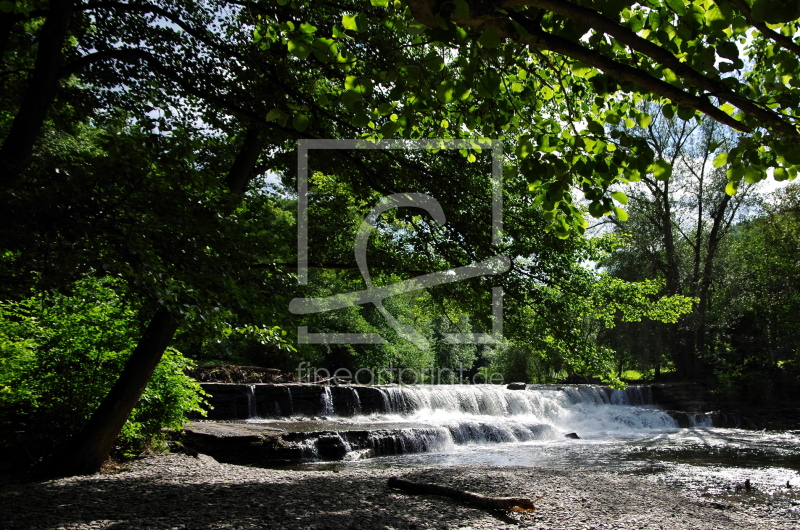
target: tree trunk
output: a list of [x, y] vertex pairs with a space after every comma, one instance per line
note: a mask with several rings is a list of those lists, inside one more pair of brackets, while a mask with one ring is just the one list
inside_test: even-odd
[[70, 440], [52, 457], [45, 461], [42, 471], [49, 475], [63, 475], [88, 474], [96, 472], [108, 457], [121, 430], [137, 403], [177, 329], [178, 322], [167, 309], [161, 308], [155, 314], [127, 362], [121, 375], [82, 431]]
[[34, 144], [55, 96], [60, 74], [62, 51], [74, 5], [74, 0], [61, 0], [50, 3], [46, 19], [39, 33], [37, 53], [29, 85], [19, 110], [12, 123], [11, 127], [0, 151], [0, 184], [6, 188], [13, 184], [17, 179], [33, 149]]
[[243, 194], [247, 189], [247, 185], [253, 179], [253, 171], [266, 141], [261, 137], [257, 128], [252, 126], [247, 131], [243, 144], [225, 180], [226, 185], [232, 194], [239, 196]]
[[14, 26], [18, 19], [16, 15], [12, 13], [0, 13], [0, 65], [2, 65], [5, 55], [6, 49], [10, 40], [11, 33]]

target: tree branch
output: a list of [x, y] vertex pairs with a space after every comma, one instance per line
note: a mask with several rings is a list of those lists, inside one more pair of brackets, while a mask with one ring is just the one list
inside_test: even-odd
[[[678, 59], [671, 52], [644, 38], [627, 28], [591, 9], [576, 5], [566, 0], [509, 0], [504, 6], [526, 5], [547, 10], [587, 25], [600, 32], [610, 35], [633, 50], [643, 54], [672, 70], [675, 74], [696, 87], [720, 99], [730, 103], [749, 115], [774, 129], [798, 137], [796, 128], [782, 119], [779, 115], [757, 105], [750, 100], [730, 90], [719, 82], [709, 78]], [[743, 129], [741, 123], [737, 126], [723, 121], [717, 116], [709, 114], [714, 119], [744, 132], [750, 132]], [[703, 108], [696, 109], [708, 114]], [[736, 3], [743, 0], [731, 0]], [[629, 79], [640, 84], [641, 82]]]
[[430, 484], [417, 483], [395, 477], [391, 477], [388, 482], [388, 487], [400, 489], [413, 494], [430, 494], [450, 497], [465, 503], [482, 508], [504, 510], [521, 511], [525, 512], [535, 510], [535, 503], [544, 496], [535, 499], [503, 497], [488, 497], [450, 487]]
[[752, 16], [752, 11], [746, 1], [742, 0], [728, 0], [729, 3], [739, 10], [746, 19], [748, 23], [760, 31], [764, 35], [775, 42], [788, 50], [800, 56], [800, 45], [794, 42], [792, 38], [783, 35], [767, 27], [766, 23], [755, 21]]
[[64, 0], [52, 3], [45, 21], [39, 33], [39, 41], [34, 68], [27, 91], [0, 150], [0, 181], [5, 188], [17, 181], [25, 162], [32, 152], [34, 144], [56, 93], [63, 47], [73, 10], [74, 0]]
[[[743, 132], [751, 132], [751, 129], [719, 109], [705, 96], [695, 96], [680, 89], [639, 69], [620, 63], [584, 46], [561, 37], [551, 34], [532, 24], [530, 19], [518, 13], [509, 12], [509, 16], [522, 25], [529, 34], [528, 36], [520, 36], [516, 39], [521, 43], [555, 52], [580, 61], [601, 71], [621, 81], [634, 83], [653, 93], [667, 98], [679, 105], [697, 110], [726, 125]], [[798, 136], [796, 130], [793, 135]]]
[[[109, 60], [117, 60], [130, 63], [137, 62], [144, 62], [154, 72], [160, 74], [180, 87], [188, 93], [206, 101], [213, 102], [230, 111], [252, 122], [261, 124], [266, 127], [275, 128], [275, 124], [266, 121], [264, 116], [242, 107], [218, 95], [201, 90], [195, 84], [184, 78], [174, 70], [166, 66], [156, 57], [147, 51], [135, 49], [112, 49], [89, 54], [64, 66], [61, 73], [62, 77], [78, 72], [93, 64]], [[286, 134], [292, 134], [290, 129], [281, 129]]]
[[259, 133], [258, 129], [254, 127], [250, 127], [247, 131], [244, 142], [226, 177], [225, 182], [231, 193], [235, 195], [239, 195], [245, 192], [248, 184], [253, 177], [253, 171], [257, 161], [264, 147], [265, 141]]

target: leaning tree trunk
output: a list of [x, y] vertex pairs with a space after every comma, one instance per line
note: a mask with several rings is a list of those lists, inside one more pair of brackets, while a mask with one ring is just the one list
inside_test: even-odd
[[121, 375], [81, 432], [71, 439], [52, 457], [45, 461], [42, 471], [47, 474], [64, 475], [87, 474], [96, 472], [107, 459], [121, 430], [137, 403], [177, 329], [178, 322], [167, 309], [161, 308], [155, 314], [127, 362]]
[[[117, 381], [81, 432], [66, 443], [64, 447], [43, 464], [42, 473], [64, 475], [87, 474], [96, 472], [108, 457], [121, 430], [137, 403], [178, 327], [179, 323], [167, 309], [161, 308], [155, 314]], [[250, 128], [247, 133], [239, 154], [226, 178], [226, 182], [234, 193], [242, 194], [253, 173], [263, 142], [256, 129]]]

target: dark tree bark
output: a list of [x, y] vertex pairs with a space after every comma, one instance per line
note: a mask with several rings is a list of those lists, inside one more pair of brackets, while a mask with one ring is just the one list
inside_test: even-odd
[[39, 34], [39, 40], [34, 69], [23, 101], [0, 151], [0, 183], [6, 188], [16, 181], [33, 149], [34, 145], [56, 93], [62, 60], [62, 52], [74, 6], [73, 0], [62, 0], [55, 2], [51, 2], [46, 19]]
[[253, 171], [259, 157], [263, 149], [265, 141], [261, 137], [257, 128], [251, 127], [247, 131], [242, 147], [233, 164], [226, 178], [225, 183], [232, 194], [237, 195], [243, 194], [246, 190], [248, 184], [253, 177]]
[[5, 52], [9, 42], [13, 27], [17, 21], [17, 17], [12, 13], [0, 13], [0, 68], [2, 65], [3, 59], [5, 55]]
[[155, 314], [126, 364], [122, 373], [117, 381], [81, 432], [70, 440], [57, 454], [44, 462], [42, 470], [45, 474], [64, 475], [87, 474], [96, 472], [108, 457], [121, 430], [137, 403], [177, 329], [179, 323], [166, 308], [161, 308]]

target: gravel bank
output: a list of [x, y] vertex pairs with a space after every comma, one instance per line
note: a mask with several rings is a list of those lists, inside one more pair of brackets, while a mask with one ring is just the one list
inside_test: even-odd
[[[342, 529], [459, 528], [488, 529], [517, 528], [554, 529], [795, 529], [800, 527], [800, 513], [794, 509], [780, 510], [763, 503], [692, 497], [644, 478], [595, 472], [571, 472], [533, 468], [496, 468], [485, 466], [461, 466], [389, 470], [297, 471], [272, 470], [221, 464], [203, 455], [198, 458], [177, 454], [144, 457], [132, 463], [128, 472], [110, 475], [96, 475], [22, 484], [11, 484], [0, 486], [0, 529], [84, 529], [201, 528]], [[386, 488], [387, 479], [394, 475], [413, 480], [453, 486], [485, 495], [538, 497], [544, 495], [533, 514], [495, 513], [469, 507], [439, 496], [412, 496]]]

